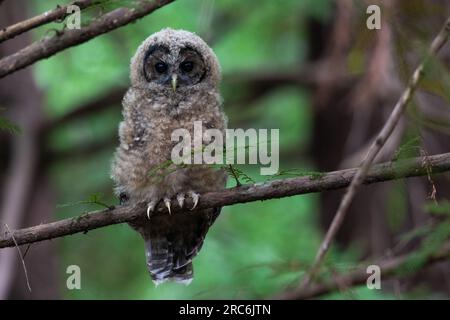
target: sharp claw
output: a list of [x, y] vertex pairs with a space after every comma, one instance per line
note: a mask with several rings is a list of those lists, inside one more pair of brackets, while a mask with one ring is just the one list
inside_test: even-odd
[[152, 213], [155, 207], [155, 203], [156, 205], [155, 201], [152, 201], [148, 203], [147, 212], [147, 218], [150, 220], [151, 211]]
[[185, 198], [184, 194], [178, 194], [177, 196], [177, 200], [180, 208], [183, 208]]
[[193, 207], [189, 210], [194, 210], [196, 207], [198, 203], [199, 199], [199, 194], [196, 193], [191, 191], [189, 194], [193, 201]]
[[171, 204], [170, 199], [165, 198], [164, 201], [165, 206], [169, 209], [168, 210], [169, 214], [171, 214]]

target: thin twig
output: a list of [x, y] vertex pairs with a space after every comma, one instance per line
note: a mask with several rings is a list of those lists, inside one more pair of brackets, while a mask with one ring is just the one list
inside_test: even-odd
[[375, 140], [370, 147], [369, 150], [343, 198], [321, 245], [317, 253], [314, 263], [310, 270], [304, 278], [301, 284], [303, 286], [308, 286], [314, 276], [318, 271], [333, 240], [342, 223], [359, 186], [362, 184], [375, 158], [394, 130], [402, 115], [407, 105], [411, 99], [418, 84], [423, 75], [425, 66], [431, 56], [435, 55], [444, 45], [448, 39], [450, 31], [450, 16], [444, 26], [434, 40], [431, 45], [428, 53], [421, 64], [416, 69], [408, 85], [395, 106], [387, 121]]
[[55, 9], [47, 11], [41, 14], [26, 20], [17, 23], [0, 30], [0, 43], [13, 38], [32, 29], [36, 28], [51, 22], [64, 19], [70, 14], [67, 10], [70, 5], [76, 5], [82, 10], [89, 7], [99, 4], [106, 0], [78, 0], [68, 5], [62, 6], [58, 5]]
[[438, 204], [436, 196], [437, 190], [433, 179], [432, 178], [432, 168], [429, 167], [428, 160], [427, 161], [428, 156], [427, 152], [423, 149], [422, 150], [421, 148], [420, 153], [424, 160], [423, 162], [423, 166], [427, 169], [427, 179], [431, 186], [431, 191], [429, 195], [429, 198], [432, 199], [435, 204]]
[[65, 30], [52, 37], [46, 37], [39, 41], [35, 42], [13, 54], [5, 57], [0, 60], [0, 78], [19, 70], [34, 63], [39, 60], [47, 58], [59, 52], [68, 48], [88, 41], [102, 34], [106, 33], [137, 20], [147, 15], [161, 7], [175, 1], [173, 0], [156, 0], [152, 1], [143, 0], [137, 1], [138, 5], [133, 8], [128, 8], [124, 7], [116, 9], [96, 19], [86, 26], [79, 29]]
[[31, 248], [32, 244], [28, 244], [25, 251], [23, 255], [23, 257], [24, 261], [28, 253], [30, 248]]
[[235, 171], [232, 165], [230, 163], [229, 168], [229, 169], [232, 175], [236, 182], [236, 187], [238, 187], [242, 185], [240, 181], [239, 180], [238, 176]]
[[[238, 187], [226, 189], [222, 191], [202, 194], [198, 203], [196, 210], [219, 207], [241, 203], [278, 198], [337, 189], [347, 187], [354, 177], [358, 169], [355, 168], [325, 173], [319, 177], [307, 176], [275, 180], [269, 182], [246, 185]], [[137, 219], [144, 219], [147, 205], [143, 204], [132, 206], [118, 206], [113, 210], [106, 209], [59, 221], [18, 230], [13, 233], [19, 245], [46, 240], [95, 229], [109, 225], [127, 222]], [[381, 164], [373, 166], [366, 177], [363, 183], [368, 184], [409, 177], [423, 176], [427, 175], [427, 171], [422, 165], [424, 159], [420, 157]], [[427, 157], [434, 174], [450, 171], [450, 153]], [[0, 237], [0, 248], [15, 246], [14, 242], [10, 236]], [[154, 215], [167, 214], [167, 209], [161, 202], [155, 210]], [[172, 209], [172, 214], [185, 214], [175, 205]], [[186, 199], [186, 206], [193, 206], [192, 199]]]
[[351, 287], [346, 281], [345, 277], [342, 277], [337, 270], [333, 267], [331, 267], [330, 270], [333, 282], [336, 283], [337, 287], [339, 291], [342, 295], [348, 295], [352, 300], [356, 299], [356, 297]]
[[[24, 221], [24, 217], [27, 212], [26, 207], [27, 200], [30, 198], [30, 192], [37, 167], [38, 156], [35, 130], [30, 126], [21, 136], [13, 136], [11, 142], [14, 147], [10, 157], [11, 167], [4, 183], [0, 213], [0, 219], [13, 229], [19, 227], [21, 221]], [[15, 272], [14, 259], [15, 252], [11, 251], [4, 251], [0, 253], [0, 299], [6, 299], [11, 288], [13, 276]], [[25, 109], [29, 107], [34, 108], [35, 104], [23, 103], [20, 107]], [[10, 246], [14, 246], [14, 241], [12, 241]]]
[[5, 226], [7, 230], [8, 234], [10, 234], [15, 246], [16, 247], [20, 257], [24, 272], [28, 289], [30, 293], [32, 291], [31, 288], [29, 281], [27, 269], [25, 264], [24, 257], [22, 254], [21, 250], [13, 234], [10, 229], [6, 223], [4, 223]]
[[[308, 287], [299, 287], [292, 290], [289, 290], [274, 297], [274, 299], [287, 299], [291, 300], [296, 299], [309, 299], [321, 296], [335, 291], [340, 289], [340, 284], [344, 282], [348, 288], [366, 283], [369, 275], [367, 272], [367, 266], [372, 265], [379, 265], [383, 281], [385, 280], [398, 275], [398, 269], [411, 257], [411, 253], [399, 256], [377, 261], [367, 261], [360, 264], [363, 266], [344, 275], [337, 276], [336, 278], [316, 284], [312, 284]], [[436, 254], [429, 257], [420, 270], [427, 266], [450, 258], [450, 243], [446, 243]]]

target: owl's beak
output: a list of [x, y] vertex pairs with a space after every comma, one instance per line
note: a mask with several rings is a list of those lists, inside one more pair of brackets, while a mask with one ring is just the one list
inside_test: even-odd
[[177, 83], [177, 76], [176, 74], [172, 74], [171, 82], [172, 88], [174, 92], [176, 91]]

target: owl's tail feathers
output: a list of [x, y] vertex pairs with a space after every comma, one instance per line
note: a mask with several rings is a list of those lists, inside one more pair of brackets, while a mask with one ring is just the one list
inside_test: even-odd
[[190, 284], [193, 278], [193, 268], [191, 260], [187, 258], [184, 254], [173, 249], [172, 244], [165, 238], [157, 237], [159, 238], [153, 238], [146, 241], [146, 247], [147, 265], [152, 279], [156, 286], [170, 280], [187, 285]]
[[173, 269], [172, 275], [172, 279], [176, 282], [188, 285], [192, 282], [193, 278], [193, 267], [192, 262], [189, 262], [189, 263], [182, 267], [177, 269]]
[[147, 264], [151, 276], [155, 284], [159, 284], [168, 280], [188, 284], [192, 281], [193, 273], [192, 259], [195, 257], [202, 247], [207, 231], [219, 214], [221, 208], [217, 208], [195, 214], [181, 214], [173, 217], [165, 216], [155, 217], [150, 225], [140, 231], [145, 241]]

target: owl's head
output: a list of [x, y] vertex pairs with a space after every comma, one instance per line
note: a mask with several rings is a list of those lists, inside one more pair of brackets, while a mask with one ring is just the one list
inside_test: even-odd
[[131, 61], [131, 82], [133, 86], [145, 89], [155, 89], [166, 92], [190, 89], [204, 87], [217, 87], [220, 80], [220, 67], [217, 58], [211, 48], [199, 37], [193, 33], [182, 30], [175, 30], [168, 28], [151, 35], [141, 44]]

